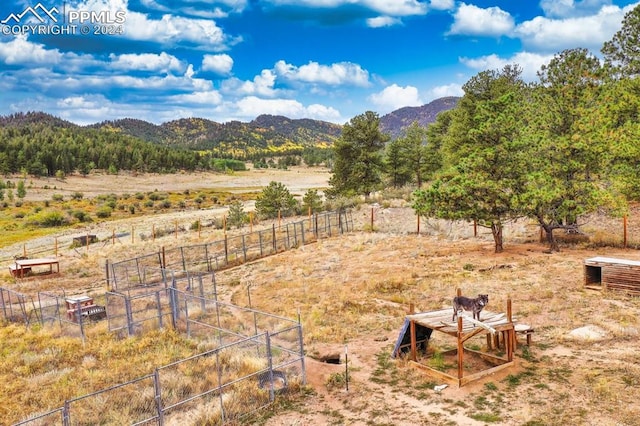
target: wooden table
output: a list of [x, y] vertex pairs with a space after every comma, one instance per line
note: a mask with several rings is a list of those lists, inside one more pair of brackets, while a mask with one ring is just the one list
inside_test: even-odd
[[49, 266], [49, 274], [54, 274], [53, 266], [56, 265], [56, 273], [59, 273], [59, 260], [55, 258], [35, 258], [33, 259], [19, 259], [15, 260], [13, 265], [9, 266], [11, 274], [15, 277], [23, 278], [27, 272], [31, 272], [32, 268], [39, 266]]

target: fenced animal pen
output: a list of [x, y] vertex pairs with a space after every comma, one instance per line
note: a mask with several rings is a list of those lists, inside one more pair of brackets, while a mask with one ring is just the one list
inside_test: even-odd
[[99, 391], [65, 401], [63, 406], [43, 413], [35, 414], [15, 425], [45, 425], [140, 424], [223, 424], [237, 422], [251, 413], [272, 403], [277, 394], [302, 385], [305, 381], [302, 348], [296, 337], [287, 347], [280, 346], [280, 342], [287, 340], [287, 336], [297, 334], [295, 328], [274, 333], [263, 333], [236, 341], [160, 367], [146, 375]]
[[314, 242], [321, 239], [349, 232], [354, 230], [351, 211], [337, 211], [315, 214], [307, 219], [278, 226], [274, 225], [270, 228], [234, 236], [225, 235], [224, 239], [208, 243], [167, 249], [163, 248], [156, 252], [117, 262], [108, 262], [106, 266], [106, 276], [109, 287], [112, 291], [125, 292], [130, 287], [144, 286], [154, 284], [159, 280], [158, 275], [147, 275], [148, 272], [155, 270], [214, 271], [238, 265], [256, 259]]

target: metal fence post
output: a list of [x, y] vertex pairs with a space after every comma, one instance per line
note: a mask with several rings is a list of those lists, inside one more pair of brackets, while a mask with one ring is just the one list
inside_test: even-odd
[[156, 302], [158, 313], [159, 328], [163, 328], [162, 310], [160, 294], [160, 291], [157, 291], [155, 295], [156, 297]]
[[71, 425], [70, 418], [70, 411], [69, 402], [65, 400], [62, 412], [62, 422], [63, 426], [69, 426]]
[[245, 241], [245, 234], [242, 234], [242, 241], [243, 255], [244, 261], [246, 264], [247, 260], [247, 251]]
[[179, 316], [179, 308], [177, 304], [176, 290], [176, 286], [175, 279], [173, 279], [170, 287], [169, 288], [169, 300], [171, 312], [172, 326], [175, 330], [177, 327], [177, 323]]
[[132, 314], [131, 302], [129, 298], [125, 298], [125, 309], [126, 313], [127, 321], [128, 332], [129, 336], [133, 336], [134, 334], [133, 315]]
[[164, 424], [163, 410], [161, 396], [161, 387], [158, 368], [156, 368], [153, 375], [154, 385], [155, 399], [157, 414], [158, 422], [158, 426], [163, 426]]
[[268, 370], [270, 384], [269, 393], [270, 402], [273, 402], [275, 399], [274, 385], [273, 372], [273, 362], [271, 352], [271, 348], [270, 335], [268, 331], [265, 334], [266, 345], [267, 357], [268, 366], [269, 372]]
[[302, 376], [302, 384], [306, 386], [306, 373], [305, 360], [304, 345], [303, 340], [302, 325], [300, 321], [300, 317], [298, 317], [298, 339], [300, 351], [301, 368]]

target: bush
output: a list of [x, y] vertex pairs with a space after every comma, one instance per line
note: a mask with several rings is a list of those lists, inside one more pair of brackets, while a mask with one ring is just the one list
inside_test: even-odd
[[79, 192], [74, 192], [71, 196], [72, 199], [78, 201], [83, 199], [83, 193]]
[[77, 210], [72, 213], [72, 216], [78, 220], [80, 222], [92, 222], [91, 216], [87, 213], [81, 210]]
[[96, 216], [99, 218], [106, 218], [110, 217], [112, 213], [112, 209], [111, 208], [107, 206], [104, 206], [102, 207], [96, 211]]
[[28, 224], [31, 225], [45, 227], [52, 227], [61, 226], [67, 224], [68, 222], [62, 213], [58, 211], [44, 211], [32, 216], [28, 221]]
[[61, 194], [53, 194], [52, 196], [52, 200], [56, 202], [60, 202], [64, 200], [64, 196]]

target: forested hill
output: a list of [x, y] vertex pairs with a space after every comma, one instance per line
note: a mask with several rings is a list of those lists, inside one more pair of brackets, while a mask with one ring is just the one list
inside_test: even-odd
[[341, 126], [323, 121], [308, 119], [291, 119], [282, 116], [262, 115], [247, 123], [232, 121], [223, 124], [201, 118], [184, 118], [157, 125], [139, 120], [127, 119], [112, 121], [107, 121], [93, 125], [91, 127], [128, 134], [151, 142], [200, 150], [213, 150], [217, 155], [239, 157], [243, 153], [249, 157], [270, 152], [288, 151], [295, 148], [301, 150], [306, 147], [325, 146], [332, 144], [341, 132]]
[[[322, 151], [339, 138], [342, 131], [342, 125], [311, 119], [291, 119], [283, 116], [261, 115], [250, 122], [231, 121], [223, 124], [201, 118], [183, 118], [158, 125], [141, 120], [128, 118], [81, 126], [43, 112], [29, 112], [0, 117], [0, 173], [4, 174], [25, 171], [34, 175], [52, 175], [60, 171], [66, 174], [76, 171], [87, 173], [93, 169], [129, 170], [153, 172], [167, 172], [179, 169], [191, 170], [212, 168], [212, 158], [231, 158], [239, 160], [258, 160], [267, 157], [293, 155]], [[396, 137], [408, 126], [415, 121], [423, 125], [433, 122], [438, 112], [455, 107], [458, 98], [442, 98], [424, 106], [403, 108], [381, 117], [381, 130]]]
[[121, 170], [129, 170], [149, 172], [172, 172], [181, 169], [187, 170], [206, 169], [212, 167], [211, 156], [194, 151], [161, 146], [118, 132], [101, 130], [79, 126], [43, 113], [20, 113], [0, 118], [0, 174], [7, 174], [23, 172], [33, 175], [54, 175], [60, 172], [66, 174], [78, 171], [85, 174], [94, 169], [102, 169], [114, 172]]
[[452, 109], [458, 104], [459, 97], [444, 97], [435, 100], [427, 104], [417, 107], [405, 107], [394, 111], [381, 117], [380, 122], [380, 128], [382, 132], [390, 134], [394, 139], [402, 135], [404, 130], [414, 122], [418, 122], [419, 125], [425, 127], [434, 122], [437, 116], [440, 112]]

